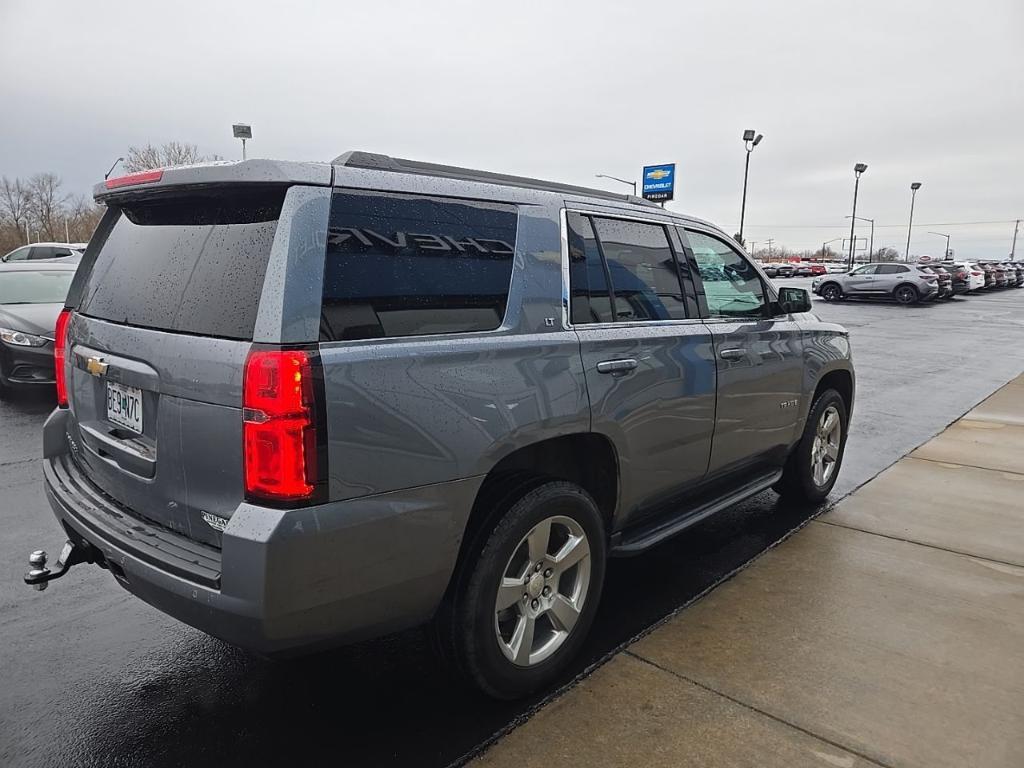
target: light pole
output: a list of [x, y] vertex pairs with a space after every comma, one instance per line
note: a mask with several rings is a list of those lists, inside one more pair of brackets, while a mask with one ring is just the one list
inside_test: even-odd
[[913, 182], [911, 185], [912, 197], [910, 211], [910, 218], [908, 226], [908, 231], [907, 244], [905, 254], [905, 262], [909, 262], [910, 247], [914, 207], [914, 204], [917, 190], [922, 186], [921, 182]]
[[623, 179], [614, 176], [603, 174], [596, 174], [595, 177], [598, 178], [604, 178], [613, 180], [621, 183], [626, 184], [631, 186], [633, 191], [633, 195], [636, 196], [636, 182]]
[[854, 238], [856, 218], [856, 213], [857, 199], [859, 187], [859, 179], [862, 173], [867, 170], [867, 165], [863, 163], [857, 163], [854, 168], [855, 174], [855, 188], [853, 200], [853, 206], [851, 222], [849, 258], [849, 264], [851, 269], [854, 262], [854, 252], [855, 242]]
[[743, 136], [746, 153], [744, 179], [741, 209], [741, 221], [739, 231], [740, 240], [742, 241], [743, 237], [748, 179], [750, 156], [752, 149], [760, 143], [763, 138], [763, 134], [758, 134], [753, 130], [745, 130]]
[[862, 217], [852, 217], [848, 216], [844, 218], [856, 218], [857, 220], [870, 222], [871, 226], [870, 241], [868, 255], [868, 260], [871, 261], [873, 252], [873, 242], [874, 228], [875, 220], [870, 218]]
[[934, 235], [946, 238], [946, 246], [943, 261], [949, 257], [949, 251], [950, 235], [945, 233], [941, 233], [929, 231], [929, 233]]
[[1018, 232], [1021, 221], [1021, 219], [1016, 219], [1015, 226], [1010, 256], [1010, 261], [1015, 261], [1015, 252]]
[[844, 238], [840, 237], [829, 241], [823, 242], [822, 251], [822, 261], [824, 262], [826, 255], [826, 249], [829, 244], [840, 241]]
[[118, 157], [111, 166], [109, 170], [104, 174], [104, 180], [107, 180], [113, 171], [117, 164], [123, 161], [125, 157]]

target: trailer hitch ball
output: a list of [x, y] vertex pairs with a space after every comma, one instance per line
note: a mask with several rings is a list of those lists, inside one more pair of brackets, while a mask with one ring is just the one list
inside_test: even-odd
[[48, 587], [48, 581], [44, 579], [51, 572], [46, 568], [47, 558], [47, 553], [43, 550], [36, 550], [30, 554], [29, 559], [30, 570], [28, 575], [33, 580], [32, 587], [38, 591], [43, 591]]

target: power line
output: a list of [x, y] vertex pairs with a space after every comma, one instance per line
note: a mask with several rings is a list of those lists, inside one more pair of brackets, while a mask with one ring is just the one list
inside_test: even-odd
[[[1006, 220], [981, 221], [965, 222], [949, 222], [915, 223], [914, 227], [967, 226], [1013, 224], [1017, 221], [1013, 219]], [[836, 224], [768, 224], [763, 225], [759, 224], [746, 224], [745, 227], [772, 228], [792, 228], [796, 229], [827, 228], [833, 228], [837, 226]], [[906, 222], [897, 224], [875, 224], [876, 228], [885, 227], [898, 227], [903, 228], [907, 226]]]

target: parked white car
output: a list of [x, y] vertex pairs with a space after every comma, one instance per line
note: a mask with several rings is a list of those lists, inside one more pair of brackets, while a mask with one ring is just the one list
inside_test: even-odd
[[86, 247], [85, 243], [72, 243], [40, 242], [19, 247], [0, 258], [0, 262], [6, 263], [25, 262], [74, 262], [81, 259]]
[[969, 262], [956, 262], [953, 266], [958, 267], [962, 266], [967, 270], [969, 277], [969, 290], [973, 291], [985, 288], [985, 281], [984, 272], [978, 264]]

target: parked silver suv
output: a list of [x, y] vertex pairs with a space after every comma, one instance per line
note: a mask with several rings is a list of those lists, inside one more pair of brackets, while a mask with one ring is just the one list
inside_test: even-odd
[[812, 291], [828, 301], [837, 301], [848, 298], [892, 298], [901, 304], [913, 304], [933, 297], [938, 291], [938, 275], [922, 272], [914, 265], [887, 262], [866, 264], [855, 268], [846, 274], [829, 274], [815, 279], [812, 283]]
[[551, 681], [579, 648], [598, 608], [607, 557], [641, 552], [737, 501], [772, 487], [796, 499], [820, 501], [831, 491], [841, 465], [855, 390], [847, 332], [810, 314], [806, 291], [774, 287], [722, 230], [631, 196], [352, 152], [327, 165], [248, 161], [154, 171], [108, 180], [95, 194], [108, 208], [79, 270], [55, 332], [59, 406], [44, 425], [45, 491], [69, 541], [53, 569], [37, 551], [25, 580], [40, 589], [81, 561], [107, 568], [122, 586], [161, 610], [229, 642], [271, 654], [304, 652], [430, 622], [443, 652], [466, 677], [494, 697], [520, 696]]

